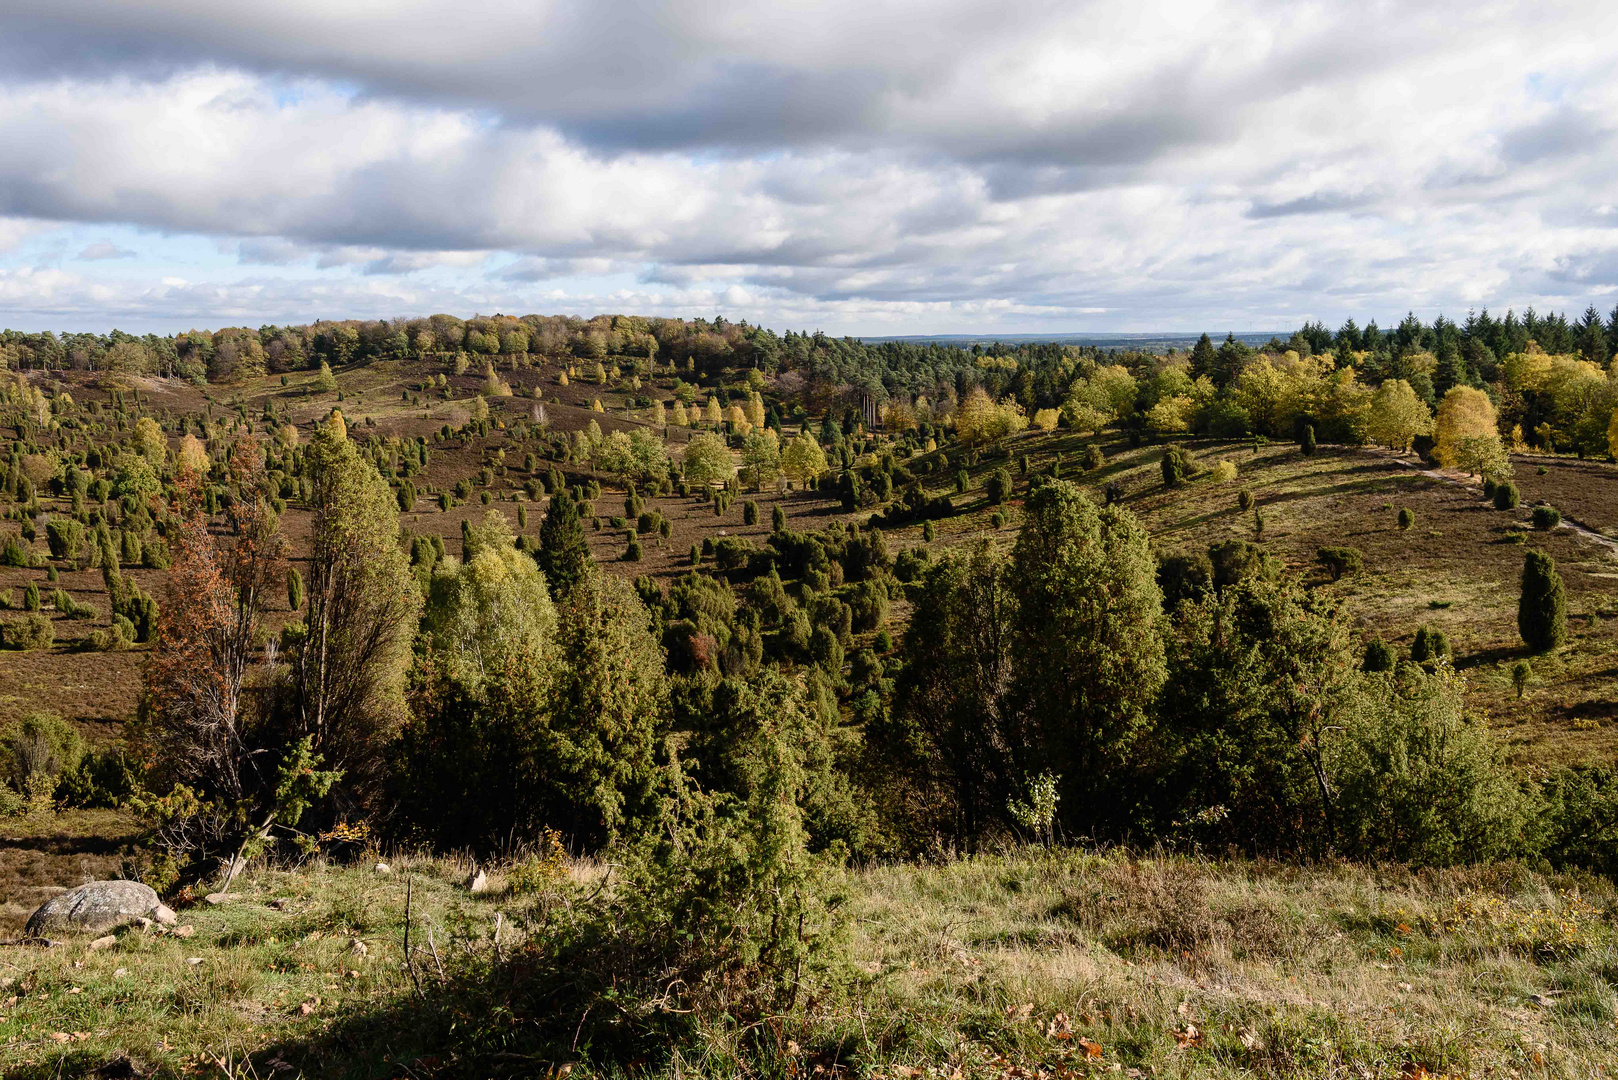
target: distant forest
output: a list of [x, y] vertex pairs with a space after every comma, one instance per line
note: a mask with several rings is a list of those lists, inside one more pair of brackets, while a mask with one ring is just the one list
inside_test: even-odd
[[[883, 400], [890, 396], [939, 395], [951, 389], [958, 398], [980, 385], [994, 397], [1013, 392], [1029, 410], [1060, 406], [1068, 390], [1062, 362], [1084, 357], [1139, 369], [1156, 361], [1157, 351], [1137, 348], [1066, 345], [1051, 341], [962, 346], [904, 340], [871, 342], [813, 332], [777, 332], [740, 321], [604, 316], [589, 319], [538, 315], [461, 318], [437, 315], [392, 321], [318, 321], [308, 325], [194, 330], [170, 336], [0, 331], [0, 368], [129, 372], [217, 383], [282, 372], [461, 352], [490, 357], [532, 354], [598, 359], [614, 356], [648, 357], [710, 375], [727, 368], [757, 368], [768, 374], [794, 372], [810, 386], [853, 388]], [[1577, 320], [1560, 313], [1493, 316], [1485, 309], [1458, 323], [1441, 315], [1428, 324], [1411, 314], [1387, 330], [1370, 320], [1362, 329], [1352, 318], [1335, 331], [1318, 322], [1306, 323], [1285, 340], [1276, 337], [1260, 347], [1226, 334], [1211, 375], [1237, 370], [1256, 352], [1334, 355], [1339, 367], [1354, 365], [1361, 379], [1372, 384], [1402, 372], [1404, 359], [1423, 352], [1435, 358], [1432, 389], [1438, 397], [1458, 382], [1478, 387], [1496, 381], [1501, 358], [1526, 351], [1531, 341], [1549, 355], [1575, 354], [1604, 367], [1618, 341], [1618, 306], [1604, 319], [1593, 305]], [[984, 355], [1013, 357], [1018, 365], [984, 366]], [[1212, 347], [1205, 334], [1198, 354]]]

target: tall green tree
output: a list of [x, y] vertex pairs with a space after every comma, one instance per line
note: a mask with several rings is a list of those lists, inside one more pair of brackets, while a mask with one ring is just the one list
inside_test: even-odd
[[565, 594], [587, 571], [592, 562], [577, 504], [564, 488], [553, 494], [541, 526], [535, 558], [551, 589], [558, 595]]
[[1062, 814], [1067, 828], [1081, 832], [1116, 823], [1118, 806], [1108, 800], [1137, 738], [1148, 726], [1153, 704], [1166, 675], [1162, 634], [1162, 602], [1146, 532], [1132, 514], [1116, 506], [1098, 508], [1079, 487], [1059, 479], [1040, 487], [1025, 503], [1023, 526], [1013, 550], [1009, 586], [1019, 602], [1010, 637], [1016, 664], [1010, 693], [1026, 724], [1035, 730], [1044, 766], [1062, 776]]
[[1197, 838], [1212, 843], [1237, 845], [1259, 855], [1321, 854], [1332, 847], [1333, 788], [1329, 765], [1347, 718], [1359, 659], [1351, 627], [1336, 607], [1290, 580], [1254, 575], [1179, 605], [1169, 637], [1167, 679], [1160, 704], [1161, 732], [1153, 751], [1162, 755], [1160, 821], [1204, 821]]
[[293, 728], [330, 767], [345, 773], [345, 789], [363, 793], [382, 773], [384, 748], [403, 720], [405, 684], [422, 598], [398, 539], [398, 507], [389, 485], [347, 438], [340, 420], [320, 425], [305, 454], [312, 512], [303, 630], [292, 653]]
[[627, 818], [644, 806], [654, 782], [653, 744], [666, 720], [669, 694], [663, 650], [655, 635], [650, 612], [624, 578], [592, 569], [573, 584], [559, 613], [558, 643], [561, 663], [556, 683], [545, 760], [549, 762], [552, 783], [568, 789], [577, 808], [571, 821], [553, 820], [552, 824], [587, 844], [602, 844], [616, 834]]
[[1009, 559], [983, 542], [968, 555], [952, 554], [929, 568], [916, 593], [904, 650], [906, 662], [897, 679], [892, 717], [865, 734], [875, 753], [890, 762], [916, 787], [911, 800], [927, 831], [951, 833], [960, 845], [969, 846], [1001, 817], [1022, 773], [1034, 771], [1033, 749], [1021, 716], [1004, 696], [1012, 674], [1012, 634], [1016, 604], [1008, 582]]
[[534, 561], [516, 549], [508, 524], [501, 511], [490, 509], [481, 525], [471, 526], [475, 554], [466, 562], [441, 561], [431, 578], [422, 627], [431, 647], [439, 654], [451, 677], [475, 691], [494, 673], [504, 668], [509, 657], [522, 652], [528, 662], [548, 664], [553, 658], [557, 617], [543, 574]]
[[1565, 641], [1567, 633], [1565, 586], [1551, 556], [1540, 551], [1530, 551], [1526, 554], [1522, 572], [1518, 620], [1519, 630], [1524, 643], [1537, 652], [1547, 652], [1558, 647]]

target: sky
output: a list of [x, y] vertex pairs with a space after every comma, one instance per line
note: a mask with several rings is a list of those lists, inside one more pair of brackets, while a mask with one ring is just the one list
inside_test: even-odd
[[820, 0], [523, 0], [0, 0], [0, 325], [23, 329], [159, 331], [439, 313], [722, 315], [774, 327], [869, 335], [1275, 329], [1485, 308], [1612, 309], [1618, 294], [1618, 43], [1607, 3], [1384, 0]]

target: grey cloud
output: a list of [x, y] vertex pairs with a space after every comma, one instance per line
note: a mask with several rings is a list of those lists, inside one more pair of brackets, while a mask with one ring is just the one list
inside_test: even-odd
[[1247, 212], [1247, 217], [1255, 219], [1277, 218], [1298, 215], [1330, 213], [1360, 209], [1373, 203], [1373, 197], [1368, 195], [1330, 192], [1318, 192], [1309, 195], [1277, 202], [1253, 201]]
[[1600, 123], [1588, 111], [1564, 105], [1543, 119], [1508, 131], [1501, 138], [1501, 154], [1506, 161], [1521, 165], [1601, 152], [1611, 143], [1612, 127]]
[[310, 257], [311, 252], [308, 246], [277, 237], [262, 237], [240, 241], [236, 246], [238, 262], [244, 265], [286, 266], [304, 261]]
[[119, 247], [109, 241], [103, 240], [89, 245], [80, 251], [76, 258], [83, 261], [96, 261], [132, 258], [136, 256], [135, 251]]
[[[414, 4], [379, 19], [370, 5], [149, 0], [5, 0], [0, 66], [14, 80], [121, 74], [158, 80], [210, 63], [287, 80], [314, 79], [354, 88], [356, 93], [477, 111], [509, 124], [549, 126], [603, 153], [692, 149], [741, 154], [790, 147], [901, 148], [985, 163], [1005, 161], [1070, 169], [1140, 166], [1178, 148], [1224, 138], [1244, 107], [1374, 60], [1375, 47], [1321, 49], [1321, 34], [1296, 40], [1281, 36], [1258, 62], [1212, 55], [1194, 36], [1153, 41], [1162, 54], [1158, 68], [1093, 93], [1069, 93], [1034, 106], [1015, 101], [1015, 78], [1002, 87], [977, 85], [1052, 42], [1090, 43], [1096, 22], [1117, 10], [1104, 2], [938, 0], [925, 4], [842, 1], [809, 8], [688, 0], [573, 0], [528, 8], [460, 1]], [[1240, 0], [1231, 14], [1260, 27], [1268, 16], [1269, 0]], [[1076, 71], [1047, 73], [1046, 78], [1072, 79]]]

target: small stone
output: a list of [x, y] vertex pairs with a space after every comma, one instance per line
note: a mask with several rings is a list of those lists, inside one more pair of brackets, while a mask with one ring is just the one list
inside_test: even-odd
[[368, 955], [368, 948], [363, 940], [355, 940], [352, 946], [352, 952], [359, 957], [363, 958]]
[[182, 938], [191, 938], [194, 934], [194, 927], [188, 924], [174, 928], [169, 932], [174, 936]]
[[215, 892], [206, 895], [204, 899], [207, 904], [216, 906], [231, 903], [240, 899], [240, 894], [234, 893]]
[[477, 870], [466, 880], [466, 886], [470, 892], [475, 894], [484, 893], [490, 889], [487, 874], [482, 870]]
[[391, 867], [384, 862], [378, 862], [375, 866], [374, 870], [376, 874], [384, 875], [391, 874]]
[[128, 973], [128, 968], [120, 967], [114, 971], [113, 976], [116, 978], [120, 978], [125, 977]]
[[174, 925], [177, 921], [177, 914], [171, 909], [165, 905], [159, 903], [153, 912], [152, 917], [157, 922], [163, 925], [170, 926]]
[[199, 965], [204, 961], [199, 957], [191, 957], [187, 959], [188, 965], [195, 966]]
[[96, 939], [88, 944], [89, 951], [100, 951], [113, 947], [117, 942], [116, 936], [109, 934]]

